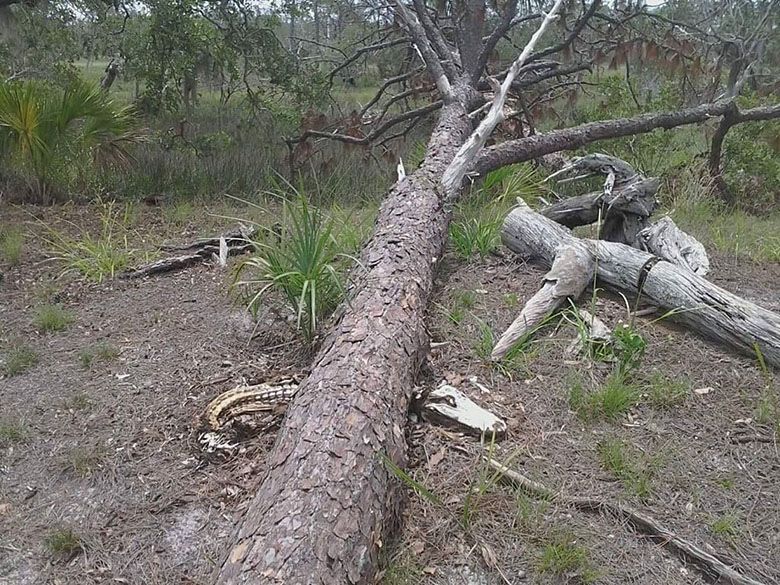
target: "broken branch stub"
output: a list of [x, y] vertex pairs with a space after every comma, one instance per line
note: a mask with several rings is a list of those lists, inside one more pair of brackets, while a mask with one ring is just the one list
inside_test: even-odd
[[637, 240], [641, 248], [676, 265], [684, 266], [703, 277], [710, 271], [709, 259], [705, 248], [698, 240], [678, 228], [671, 218], [664, 217], [641, 231], [637, 234]]
[[542, 287], [526, 304], [519, 315], [497, 342], [491, 354], [491, 360], [498, 361], [503, 359], [516, 343], [530, 333], [569, 298], [576, 299], [592, 280], [594, 271], [593, 259], [587, 250], [571, 246], [564, 246], [557, 250], [551, 269], [544, 277]]
[[452, 385], [442, 384], [428, 395], [422, 409], [422, 415], [425, 420], [437, 424], [451, 425], [464, 432], [480, 437], [484, 436], [488, 439], [494, 438], [499, 441], [506, 433], [506, 423], [494, 414], [478, 405]]

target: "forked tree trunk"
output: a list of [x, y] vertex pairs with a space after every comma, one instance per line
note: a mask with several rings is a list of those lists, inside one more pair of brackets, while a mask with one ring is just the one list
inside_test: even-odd
[[227, 557], [221, 567], [217, 581], [220, 585], [256, 583], [279, 584], [349, 584], [370, 583], [377, 566], [379, 550], [396, 515], [397, 495], [381, 457], [383, 453], [398, 465], [405, 464], [404, 426], [415, 374], [428, 340], [423, 320], [437, 259], [441, 257], [449, 220], [439, 179], [472, 128], [464, 108], [456, 103], [445, 107], [428, 146], [428, 156], [420, 169], [394, 186], [382, 205], [375, 231], [362, 256], [363, 282], [314, 362], [310, 376], [303, 382], [284, 422], [268, 464], [269, 470], [245, 517]]
[[755, 356], [757, 346], [767, 363], [780, 368], [780, 315], [774, 313], [718, 287], [692, 271], [663, 260], [649, 253], [618, 243], [577, 238], [565, 227], [533, 211], [521, 201], [507, 216], [502, 233], [502, 240], [506, 246], [519, 255], [535, 258], [545, 266], [551, 266], [560, 248], [572, 248], [595, 257], [598, 278], [615, 290], [624, 294], [631, 300], [639, 295], [649, 302], [670, 312], [669, 318], [686, 326], [695, 332], [731, 347], [744, 354]]

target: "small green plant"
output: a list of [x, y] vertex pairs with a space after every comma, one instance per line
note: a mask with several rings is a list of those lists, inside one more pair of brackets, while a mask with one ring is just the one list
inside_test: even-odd
[[120, 207], [112, 201], [106, 202], [97, 203], [101, 222], [101, 232], [98, 237], [82, 230], [79, 238], [72, 238], [45, 224], [42, 225], [46, 233], [42, 238], [52, 250], [53, 259], [61, 261], [65, 267], [63, 273], [76, 272], [95, 282], [101, 282], [108, 278], [112, 278], [131, 263], [134, 253], [128, 245], [127, 216], [127, 206]]
[[6, 376], [10, 377], [18, 375], [37, 364], [39, 359], [37, 354], [33, 349], [26, 345], [22, 344], [15, 344], [6, 352], [3, 369]]
[[740, 518], [739, 514], [733, 511], [725, 513], [712, 520], [709, 526], [712, 533], [725, 538], [734, 538], [740, 534]]
[[494, 335], [490, 326], [482, 320], [475, 317], [477, 323], [478, 335], [474, 347], [475, 354], [480, 358], [484, 360], [489, 360], [495, 343]]
[[14, 227], [6, 226], [0, 228], [0, 255], [9, 265], [14, 266], [20, 264], [23, 249], [24, 235], [20, 229]]
[[618, 375], [625, 377], [638, 367], [644, 355], [647, 345], [646, 340], [641, 336], [631, 324], [618, 324], [613, 333], [613, 344], [615, 356], [618, 362], [617, 371]]
[[465, 317], [468, 311], [476, 305], [476, 295], [473, 291], [467, 290], [458, 291], [453, 294], [449, 308], [443, 307], [447, 317], [454, 325], [459, 325]]
[[36, 328], [42, 332], [51, 332], [63, 330], [69, 326], [73, 322], [74, 318], [72, 314], [63, 308], [61, 305], [54, 304], [52, 305], [42, 305], [36, 310], [33, 321]]
[[24, 440], [26, 435], [26, 429], [23, 423], [18, 420], [0, 419], [0, 446], [3, 446], [7, 444], [20, 442]]
[[495, 363], [494, 367], [504, 375], [511, 379], [515, 373], [527, 376], [532, 375], [531, 368], [531, 364], [538, 354], [538, 345], [532, 343], [530, 334], [524, 340], [520, 340], [517, 344], [513, 346], [500, 362]]
[[106, 342], [100, 342], [79, 351], [78, 358], [81, 365], [84, 369], [90, 368], [94, 360], [109, 361], [115, 359], [120, 353], [118, 348]]
[[714, 483], [720, 487], [727, 490], [731, 490], [735, 487], [736, 483], [733, 477], [727, 476], [721, 476], [714, 479]]
[[538, 500], [530, 496], [522, 489], [516, 490], [515, 505], [515, 513], [513, 527], [523, 532], [529, 533], [534, 531], [534, 528], [542, 523], [544, 515], [549, 506], [549, 502], [545, 500]]
[[506, 293], [502, 297], [505, 305], [509, 308], [515, 308], [519, 306], [519, 295], [516, 293]]
[[79, 447], [68, 452], [66, 463], [66, 468], [82, 478], [88, 477], [90, 475], [101, 466], [106, 454], [104, 449], [100, 447], [93, 448], [85, 447]]
[[646, 499], [652, 492], [652, 481], [658, 462], [648, 459], [620, 439], [608, 438], [598, 443], [597, 451], [602, 466], [620, 480], [628, 490], [641, 499]]
[[415, 562], [413, 558], [404, 558], [399, 560], [394, 560], [388, 563], [384, 568], [381, 582], [384, 585], [416, 585], [423, 582], [424, 573], [423, 572], [424, 567]]
[[57, 528], [49, 533], [44, 541], [45, 547], [54, 555], [67, 559], [71, 558], [83, 551], [83, 545], [79, 536], [71, 528]]
[[659, 373], [655, 373], [650, 379], [646, 386], [647, 398], [650, 405], [659, 409], [669, 409], [684, 403], [691, 393], [691, 383], [686, 379], [673, 380], [666, 377]]
[[765, 389], [761, 395], [754, 409], [753, 417], [756, 422], [763, 425], [777, 425], [780, 431], [780, 401], [777, 396], [768, 389]]
[[[320, 321], [334, 310], [346, 294], [336, 262], [341, 255], [333, 236], [333, 220], [326, 217], [321, 210], [311, 205], [304, 196], [299, 194], [295, 202], [284, 202], [284, 220], [280, 232], [254, 242], [255, 252], [251, 258], [242, 262], [239, 266], [233, 286], [241, 286], [249, 289], [248, 306], [256, 316], [261, 301], [266, 297], [269, 290], [277, 290], [295, 314], [298, 326], [309, 343], [313, 340]], [[253, 269], [256, 276], [239, 280], [248, 269]]]
[[544, 545], [537, 563], [537, 568], [540, 573], [561, 576], [570, 576], [575, 573], [581, 582], [587, 584], [595, 582], [598, 577], [590, 562], [587, 549], [578, 544], [573, 535], [564, 532], [555, 535]]
[[489, 215], [481, 217], [466, 218], [452, 223], [450, 230], [450, 237], [457, 254], [465, 260], [469, 260], [473, 255], [478, 254], [482, 259], [498, 248], [499, 240], [499, 232], [502, 219]]
[[576, 379], [570, 384], [569, 395], [569, 405], [584, 420], [600, 419], [615, 420], [636, 404], [640, 396], [640, 390], [636, 385], [626, 382], [623, 376], [613, 373], [606, 380], [602, 386], [589, 392], [585, 390], [581, 379]]

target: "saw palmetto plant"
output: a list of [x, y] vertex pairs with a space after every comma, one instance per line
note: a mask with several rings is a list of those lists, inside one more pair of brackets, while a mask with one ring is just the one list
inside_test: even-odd
[[0, 155], [5, 166], [11, 171], [24, 179], [32, 198], [44, 202], [50, 200], [58, 187], [64, 187], [94, 166], [126, 165], [132, 161], [129, 146], [143, 140], [145, 136], [138, 126], [134, 110], [131, 106], [119, 106], [96, 86], [74, 79], [63, 91], [39, 82], [8, 83], [0, 86]]

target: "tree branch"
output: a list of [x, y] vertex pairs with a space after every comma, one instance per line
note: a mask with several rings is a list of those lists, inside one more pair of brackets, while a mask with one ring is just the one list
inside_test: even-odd
[[512, 27], [517, 10], [517, 6], [518, 0], [510, 0], [506, 6], [504, 14], [500, 23], [487, 38], [484, 42], [483, 46], [472, 70], [468, 72], [474, 85], [478, 82], [486, 66], [491, 54], [500, 40]]
[[506, 77], [500, 85], [494, 80], [496, 94], [489, 112], [477, 128], [459, 150], [442, 175], [442, 184], [447, 194], [457, 193], [468, 169], [497, 125], [504, 119], [503, 108], [509, 91], [516, 77], [531, 54], [539, 40], [553, 20], [563, 4], [563, 0], [557, 0], [521, 53], [513, 63]]
[[532, 55], [528, 60], [533, 61], [561, 51], [570, 45], [579, 35], [590, 19], [596, 12], [601, 5], [601, 0], [594, 0], [590, 7], [580, 18], [569, 35], [560, 43]]
[[[670, 129], [679, 126], [703, 122], [715, 118], [723, 116], [734, 107], [733, 101], [721, 101], [672, 112], [645, 114], [630, 118], [593, 122], [574, 127], [509, 141], [485, 149], [476, 161], [473, 170], [474, 174], [483, 175], [490, 171], [507, 165], [530, 160], [551, 153], [578, 148], [597, 141], [651, 132], [658, 128]], [[736, 113], [737, 123], [771, 119], [780, 117], [780, 104], [768, 107], [756, 108]]]
[[407, 9], [402, 0], [396, 0], [395, 5], [397, 13], [405, 22], [414, 41], [415, 46], [419, 52], [421, 58], [427, 67], [434, 79], [438, 89], [444, 101], [449, 103], [453, 98], [453, 94], [449, 79], [446, 73], [439, 57], [432, 47], [427, 37], [423, 28], [412, 13]]

